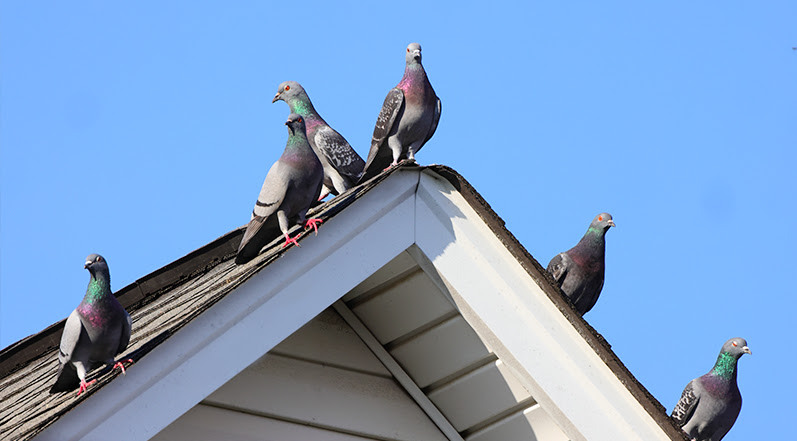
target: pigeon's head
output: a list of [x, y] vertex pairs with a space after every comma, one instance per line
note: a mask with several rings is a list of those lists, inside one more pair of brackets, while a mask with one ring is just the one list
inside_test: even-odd
[[590, 229], [594, 229], [598, 231], [606, 232], [610, 228], [616, 226], [611, 215], [605, 212], [601, 213], [594, 218], [590, 225]]
[[107, 272], [108, 270], [107, 261], [101, 255], [97, 254], [92, 254], [87, 256], [84, 264], [84, 268], [89, 270], [92, 276], [98, 272]]
[[723, 347], [721, 352], [729, 354], [733, 356], [737, 359], [741, 357], [744, 354], [751, 354], [751, 350], [749, 348], [745, 339], [741, 338], [732, 338], [724, 343]]
[[279, 84], [278, 90], [273, 99], [272, 104], [278, 100], [282, 100], [288, 102], [293, 98], [300, 96], [304, 91], [302, 87], [298, 82], [292, 81], [287, 81]]
[[405, 59], [407, 64], [421, 63], [421, 45], [417, 43], [410, 43], [406, 50], [406, 54]]
[[291, 113], [285, 123], [288, 127], [292, 136], [297, 133], [303, 133], [305, 130], [305, 122], [304, 118], [300, 115], [295, 113]]

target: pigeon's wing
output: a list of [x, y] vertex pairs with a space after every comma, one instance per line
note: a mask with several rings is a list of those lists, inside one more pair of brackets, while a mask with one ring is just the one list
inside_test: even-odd
[[561, 286], [566, 275], [572, 262], [569, 256], [565, 253], [561, 253], [552, 258], [547, 267], [547, 271], [551, 274], [560, 287]]
[[356, 183], [359, 176], [362, 172], [365, 164], [363, 160], [353, 149], [343, 136], [327, 125], [317, 131], [314, 137], [315, 144], [326, 158], [329, 163], [344, 177], [351, 183]]
[[290, 181], [288, 167], [278, 160], [270, 169], [265, 179], [252, 214], [252, 218], [247, 227], [239, 247], [235, 263], [240, 264], [246, 263], [257, 255], [262, 247], [272, 239], [277, 230], [272, 227], [276, 224], [272, 215], [278, 210], [285, 198]]
[[267, 217], [276, 212], [286, 195], [289, 181], [287, 166], [279, 160], [272, 165], [267, 174], [252, 213], [253, 217]]
[[129, 314], [125, 311], [125, 316], [122, 325], [122, 330], [120, 339], [118, 347], [116, 354], [123, 352], [128, 346], [131, 334], [132, 324], [132, 320]]
[[684, 426], [687, 423], [694, 413], [700, 398], [695, 392], [693, 379], [685, 388], [681, 396], [672, 413], [672, 417], [680, 427]]
[[435, 110], [431, 127], [428, 134], [424, 140], [424, 144], [433, 136], [437, 128], [441, 113], [442, 108], [441, 101], [438, 96], [436, 103]]
[[50, 393], [54, 393], [74, 390], [80, 384], [80, 380], [74, 367], [70, 361], [73, 354], [78, 345], [88, 343], [88, 335], [85, 330], [78, 314], [77, 310], [73, 310], [67, 320], [63, 331], [59, 348], [59, 359], [60, 365], [56, 381], [50, 390]]
[[384, 144], [396, 121], [398, 115], [404, 104], [404, 94], [402, 90], [398, 88], [394, 88], [388, 94], [384, 102], [377, 119], [373, 133], [371, 146], [367, 160], [364, 167], [360, 182], [362, 182], [378, 174], [392, 162], [392, 154]]

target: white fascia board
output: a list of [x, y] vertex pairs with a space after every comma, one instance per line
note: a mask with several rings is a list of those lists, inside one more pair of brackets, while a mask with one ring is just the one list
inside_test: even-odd
[[271, 349], [397, 255], [414, 243], [415, 196], [419, 175], [419, 170], [399, 170], [322, 226], [318, 234], [301, 241], [301, 248], [292, 248], [158, 346], [129, 369], [125, 377], [118, 377], [62, 417], [38, 436], [42, 440], [140, 440], [149, 439]]
[[[417, 197], [416, 244], [455, 293], [453, 300], [468, 303], [460, 306], [464, 316], [477, 329], [486, 327], [500, 343], [495, 350], [499, 357], [518, 361], [514, 365], [526, 387], [572, 440], [666, 440], [670, 439], [541, 289], [462, 196], [447, 181], [428, 171], [422, 173]], [[466, 308], [476, 314], [471, 314], [464, 314]]]

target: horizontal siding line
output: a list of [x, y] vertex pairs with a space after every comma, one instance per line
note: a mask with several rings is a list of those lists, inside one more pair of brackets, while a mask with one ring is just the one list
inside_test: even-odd
[[348, 430], [304, 420], [296, 419], [278, 415], [254, 411], [249, 409], [212, 401], [204, 400], [197, 404], [209, 407], [265, 418], [296, 424], [342, 434], [356, 436], [377, 441], [404, 441], [399, 439], [382, 437], [377, 435]]
[[432, 383], [426, 386], [422, 389], [427, 396], [457, 381], [463, 377], [498, 360], [498, 358], [494, 353], [490, 353], [483, 358]]
[[273, 349], [268, 352], [268, 356], [272, 356], [315, 364], [323, 367], [327, 367], [347, 371], [379, 378], [392, 379], [393, 377], [389, 372], [386, 374], [382, 374], [364, 369], [355, 368], [334, 363], [288, 354]]
[[435, 328], [453, 320], [461, 316], [457, 310], [452, 310], [439, 317], [432, 320], [384, 344], [385, 349], [389, 352], [391, 352], [398, 347], [407, 343]]
[[407, 279], [422, 271], [419, 266], [416, 265], [396, 275], [382, 283], [345, 302], [350, 309], [353, 309], [362, 304], [380, 295], [385, 291], [397, 285], [402, 283]]
[[541, 406], [531, 397], [504, 411], [472, 426], [459, 433], [467, 440], [471, 437], [475, 436], [490, 430], [505, 420], [513, 417], [526, 411]]

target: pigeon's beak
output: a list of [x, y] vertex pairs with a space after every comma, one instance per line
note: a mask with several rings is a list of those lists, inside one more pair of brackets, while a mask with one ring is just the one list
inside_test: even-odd
[[611, 227], [616, 227], [616, 225], [613, 220], [610, 220], [606, 223]]
[[90, 261], [86, 261], [84, 264], [84, 269], [88, 269], [88, 267], [93, 263]]
[[421, 54], [420, 50], [415, 50], [417, 51], [413, 51], [412, 55], [415, 60], [420, 60], [421, 58]]
[[744, 353], [752, 355], [752, 353], [748, 346], [743, 346], [742, 350], [743, 352]]
[[285, 124], [287, 127], [288, 125], [289, 131], [290, 129], [292, 136], [294, 133], [293, 127], [290, 125], [290, 121], [286, 121]]
[[275, 94], [274, 99], [273, 97], [272, 103], [276, 103], [275, 102], [280, 99], [281, 95], [281, 93], [277, 92], [279, 93]]

